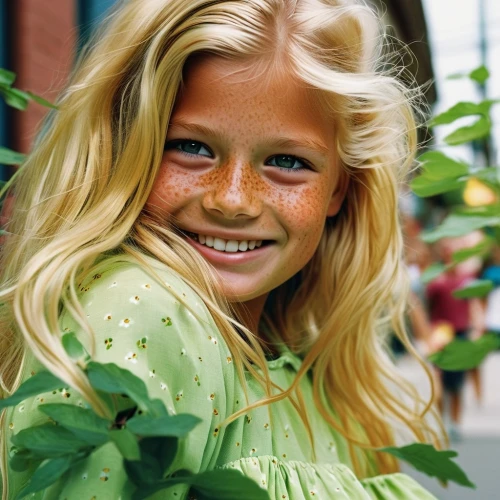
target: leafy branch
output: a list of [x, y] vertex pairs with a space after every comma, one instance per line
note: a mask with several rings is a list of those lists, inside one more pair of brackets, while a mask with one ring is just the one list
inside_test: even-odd
[[[475, 246], [457, 251], [453, 254], [451, 264], [446, 265], [439, 263], [433, 264], [424, 271], [422, 278], [424, 283], [428, 283], [446, 271], [471, 257], [486, 257], [495, 244], [500, 244], [500, 166], [478, 167], [450, 157], [439, 151], [430, 151], [420, 155], [421, 173], [409, 184], [414, 193], [424, 198], [462, 189], [468, 191], [480, 190], [481, 194], [486, 194], [488, 199], [469, 206], [456, 206], [436, 229], [422, 232], [422, 241], [432, 243], [444, 238], [464, 236], [476, 230], [483, 230], [485, 234], [484, 240]], [[500, 99], [486, 99], [477, 103], [469, 102], [460, 102], [429, 120], [429, 126], [441, 126], [447, 124], [452, 124], [465, 117], [476, 117], [473, 125], [459, 126], [443, 139], [446, 144], [452, 146], [488, 138], [491, 132], [491, 110], [494, 105], [500, 103]], [[498, 348], [498, 338], [488, 334], [485, 339], [472, 342], [459, 340], [449, 343], [444, 350], [433, 355], [431, 359], [438, 367], [448, 370], [459, 370], [468, 369], [478, 366], [488, 354]], [[457, 298], [485, 297], [495, 286], [491, 280], [476, 280], [454, 293]], [[487, 68], [481, 66], [469, 72], [452, 75], [451, 78], [468, 78], [482, 85], [490, 76]]]
[[[19, 500], [31, 494], [45, 489], [58, 480], [68, 471], [107, 443], [113, 443], [123, 458], [123, 467], [130, 481], [135, 485], [134, 500], [145, 499], [154, 493], [178, 484], [186, 484], [202, 498], [264, 500], [269, 498], [265, 490], [252, 480], [235, 470], [223, 470], [208, 471], [197, 474], [185, 470], [168, 473], [178, 450], [178, 443], [201, 422], [199, 418], [189, 414], [169, 415], [162, 401], [158, 399], [150, 399], [145, 383], [129, 371], [111, 363], [103, 364], [92, 361], [73, 333], [63, 335], [63, 345], [72, 358], [76, 358], [93, 388], [101, 394], [109, 395], [108, 402], [113, 418], [104, 418], [96, 414], [93, 409], [65, 404], [41, 404], [37, 408], [51, 419], [46, 423], [24, 429], [13, 436], [10, 463], [12, 470], [22, 472], [36, 467], [28, 483], [17, 496]], [[32, 396], [59, 389], [65, 385], [60, 379], [47, 372], [39, 372], [24, 382], [14, 394], [0, 402], [0, 410], [17, 404]], [[126, 395], [133, 404], [124, 410], [118, 412], [112, 402], [114, 397]]]
[[[25, 110], [30, 101], [34, 101], [46, 107], [57, 109], [57, 107], [48, 101], [37, 95], [31, 92], [24, 91], [17, 88], [12, 87], [17, 76], [13, 72], [0, 68], [0, 93], [7, 105], [19, 110]], [[22, 154], [0, 145], [0, 164], [11, 165], [20, 165], [25, 159], [25, 155]]]

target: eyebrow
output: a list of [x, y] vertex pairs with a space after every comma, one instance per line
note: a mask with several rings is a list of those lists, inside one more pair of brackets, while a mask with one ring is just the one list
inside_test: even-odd
[[[323, 155], [327, 155], [330, 151], [323, 143], [319, 142], [312, 138], [308, 137], [292, 138], [279, 136], [266, 139], [265, 142], [266, 146], [271, 147], [286, 148], [299, 148], [311, 150], [313, 152]], [[224, 142], [223, 135], [217, 130], [211, 127], [205, 125], [186, 122], [181, 120], [178, 120], [171, 122], [170, 127], [178, 127], [190, 132], [196, 133], [202, 135], [213, 137], [220, 142]]]

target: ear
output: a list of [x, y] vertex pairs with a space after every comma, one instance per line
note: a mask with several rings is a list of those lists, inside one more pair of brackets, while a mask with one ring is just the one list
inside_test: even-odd
[[339, 212], [348, 190], [349, 185], [350, 181], [348, 176], [345, 172], [341, 172], [338, 180], [327, 208], [327, 216], [330, 217], [335, 216]]

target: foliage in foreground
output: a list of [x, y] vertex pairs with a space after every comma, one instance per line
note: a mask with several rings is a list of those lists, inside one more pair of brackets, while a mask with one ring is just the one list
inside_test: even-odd
[[[415, 194], [421, 197], [428, 197], [459, 190], [481, 189], [489, 194], [488, 199], [470, 206], [464, 205], [454, 207], [451, 212], [437, 228], [423, 233], [422, 240], [428, 243], [433, 243], [443, 238], [464, 236], [476, 230], [482, 230], [485, 235], [485, 239], [473, 247], [454, 252], [450, 266], [439, 263], [431, 265], [423, 274], [423, 282], [428, 283], [450, 268], [474, 256], [484, 258], [491, 250], [494, 244], [500, 245], [500, 166], [479, 166], [452, 158], [439, 151], [428, 151], [419, 157], [423, 171], [410, 184]], [[488, 139], [492, 128], [491, 109], [500, 99], [485, 99], [478, 103], [470, 102], [459, 102], [430, 121], [429, 126], [440, 126], [454, 123], [466, 117], [474, 120], [472, 124], [458, 127], [444, 138], [445, 145], [452, 146], [466, 144], [475, 141]], [[489, 353], [499, 348], [499, 337], [491, 333], [476, 341], [456, 340], [447, 345], [443, 351], [433, 354], [430, 359], [437, 367], [451, 371], [467, 370], [479, 366]], [[455, 297], [465, 299], [475, 297], [481, 298], [487, 296], [495, 286], [491, 280], [476, 280], [454, 292]], [[486, 67], [482, 66], [468, 73], [452, 75], [453, 79], [466, 77], [482, 85], [490, 76]]]

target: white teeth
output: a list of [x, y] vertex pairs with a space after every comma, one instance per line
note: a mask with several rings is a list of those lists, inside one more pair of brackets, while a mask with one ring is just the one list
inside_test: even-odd
[[193, 233], [189, 233], [191, 238], [202, 244], [219, 251], [223, 251], [233, 253], [246, 251], [261, 247], [263, 243], [263, 240], [225, 240], [221, 238], [205, 235]]
[[214, 241], [213, 248], [220, 251], [224, 251], [226, 247], [226, 242], [223, 240], [219, 238], [214, 238]]
[[226, 243], [225, 247], [225, 251], [228, 252], [237, 252], [238, 250], [239, 244], [238, 246], [238, 241], [234, 240], [230, 240]]

